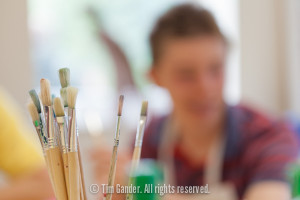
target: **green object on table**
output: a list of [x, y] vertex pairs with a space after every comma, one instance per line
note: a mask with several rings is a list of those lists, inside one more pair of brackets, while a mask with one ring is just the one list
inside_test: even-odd
[[138, 186], [139, 186], [139, 191], [133, 195], [134, 198], [132, 199], [137, 200], [145, 199], [149, 200], [153, 200], [157, 199], [156, 196], [155, 192], [154, 194], [155, 180], [155, 176], [150, 174], [148, 175], [139, 175], [135, 177], [135, 185]]
[[291, 164], [288, 170], [288, 177], [291, 184], [292, 196], [292, 197], [296, 199], [300, 199], [300, 164], [298, 161], [297, 163]]
[[132, 178], [133, 178], [133, 182], [135, 186], [139, 187], [139, 191], [133, 195], [133, 199], [136, 200], [159, 200], [160, 198], [159, 193], [158, 195], [155, 191], [155, 187], [157, 184], [161, 184], [163, 181], [163, 174], [161, 169], [154, 160], [146, 159], [143, 160], [142, 159], [138, 168], [135, 172]]

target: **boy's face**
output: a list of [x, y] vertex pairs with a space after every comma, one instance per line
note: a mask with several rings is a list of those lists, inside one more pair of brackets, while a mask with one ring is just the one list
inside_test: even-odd
[[174, 106], [174, 113], [178, 114], [186, 120], [197, 122], [211, 123], [218, 119], [222, 113], [224, 107], [223, 98], [224, 74], [224, 69], [226, 53], [226, 47], [220, 38], [212, 36], [197, 36], [199, 37], [194, 37], [178, 39], [171, 39], [165, 42], [161, 50], [161, 54], [156, 66], [153, 67], [152, 72], [152, 76], [157, 84], [167, 89], [169, 92], [172, 98]]

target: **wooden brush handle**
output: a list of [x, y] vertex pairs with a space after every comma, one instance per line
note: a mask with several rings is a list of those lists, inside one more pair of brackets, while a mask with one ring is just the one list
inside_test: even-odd
[[[108, 182], [108, 187], [112, 186], [114, 185], [115, 173], [116, 169], [117, 155], [117, 148], [119, 147], [115, 146], [113, 148], [112, 158], [111, 159], [110, 168]], [[113, 199], [112, 198], [112, 193], [107, 193], [106, 199], [109, 200]]]
[[65, 152], [63, 152], [62, 155], [64, 166], [64, 171], [65, 177], [66, 187], [68, 196], [69, 198], [69, 167], [68, 158], [68, 154]]
[[80, 180], [80, 169], [79, 165], [78, 152], [69, 152], [66, 154], [68, 154], [69, 172], [69, 187], [70, 193], [69, 200], [80, 200], [80, 193], [81, 189]]
[[80, 200], [85, 200], [83, 191], [84, 189], [83, 190], [82, 178], [80, 174], [80, 187], [81, 185], [80, 190]]
[[53, 179], [54, 188], [57, 200], [68, 200], [68, 199], [65, 180], [64, 173], [63, 163], [59, 147], [53, 147], [55, 148], [50, 148], [46, 150], [50, 160], [51, 164], [50, 165], [52, 169], [52, 173]]
[[[133, 174], [137, 168], [139, 164], [141, 152], [141, 147], [135, 147], [133, 154], [131, 167], [129, 177], [129, 181], [128, 185], [129, 187], [132, 183], [133, 185]], [[133, 194], [131, 193], [127, 193], [126, 198], [126, 200], [132, 200], [133, 198]]]
[[77, 141], [78, 149], [78, 156], [79, 160], [80, 174], [81, 191], [81, 200], [87, 200], [87, 197], [85, 187], [85, 181], [83, 168], [82, 164], [81, 153], [80, 149], [79, 140], [77, 140], [78, 142]]
[[56, 195], [55, 187], [53, 181], [53, 172], [52, 168], [51, 163], [49, 152], [49, 151], [44, 150], [44, 156], [46, 164], [48, 171], [48, 175], [49, 175], [52, 187], [55, 194]]
[[130, 173], [131, 172], [130, 176], [132, 175], [138, 166], [139, 164], [141, 153], [141, 147], [135, 147], [133, 154], [132, 163], [131, 169]]

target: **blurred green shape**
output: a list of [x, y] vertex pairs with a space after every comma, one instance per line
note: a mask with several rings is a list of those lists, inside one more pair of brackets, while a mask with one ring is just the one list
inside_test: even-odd
[[287, 175], [290, 182], [291, 186], [292, 197], [295, 199], [299, 199], [300, 200], [300, 163], [299, 161], [296, 163], [294, 163], [289, 166]]
[[149, 159], [142, 159], [138, 168], [133, 175], [134, 180], [133, 182], [135, 186], [139, 187], [139, 191], [133, 195], [133, 199], [136, 200], [156, 200], [160, 199], [160, 198], [159, 194], [155, 193], [155, 186], [162, 183], [163, 181], [163, 175], [161, 167], [153, 160]]

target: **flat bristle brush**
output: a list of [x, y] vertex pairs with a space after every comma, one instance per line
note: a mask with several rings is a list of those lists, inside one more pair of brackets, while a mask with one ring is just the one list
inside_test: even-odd
[[77, 98], [78, 90], [77, 88], [73, 87], [68, 87], [67, 89], [68, 111], [68, 116], [69, 120], [68, 125], [68, 132], [69, 130], [68, 137], [68, 144], [69, 146], [67, 154], [68, 154], [69, 172], [70, 173], [69, 180], [69, 189], [70, 199], [73, 200], [80, 200], [81, 196], [80, 194], [81, 190], [80, 175], [80, 169], [78, 153], [78, 140], [76, 122], [76, 112], [75, 107]]
[[58, 139], [55, 131], [54, 116], [52, 102], [51, 98], [52, 98], [50, 90], [50, 84], [49, 80], [45, 79], [41, 79], [40, 83], [41, 91], [41, 97], [42, 103], [44, 107], [45, 125], [45, 134], [47, 135], [48, 141], [48, 146], [46, 150], [45, 151], [46, 156], [50, 159], [50, 167], [52, 168], [53, 176], [54, 189], [56, 194], [56, 198], [59, 200], [68, 200], [67, 192], [64, 174], [63, 163], [61, 155], [59, 146], [58, 145]]
[[32, 121], [38, 135], [41, 145], [43, 149], [45, 148], [44, 135], [43, 137], [42, 129], [40, 123], [40, 118], [36, 107], [32, 101], [28, 103], [27, 107], [29, 112], [32, 119]]
[[66, 88], [70, 86], [70, 69], [68, 68], [62, 68], [60, 69], [59, 70], [59, 77], [61, 85], [62, 88]]
[[70, 85], [70, 72], [69, 68], [63, 68], [59, 69], [59, 78], [61, 86], [60, 94], [63, 101], [63, 104], [65, 109], [65, 113], [67, 116], [68, 112], [68, 108], [67, 110], [68, 105], [67, 98], [67, 87], [71, 86]]
[[41, 124], [40, 119], [41, 119], [38, 112], [38, 109], [37, 109], [35, 104], [32, 101], [28, 103], [27, 107], [29, 112], [32, 119], [33, 124], [35, 127], [37, 133], [39, 137], [43, 151], [44, 156], [45, 160], [46, 163], [48, 167], [48, 171], [49, 175], [52, 185], [53, 189], [54, 188], [53, 179], [53, 175], [52, 168], [48, 166], [52, 165], [50, 163], [50, 161], [48, 157], [47, 157], [45, 153], [45, 149], [47, 148], [47, 142], [45, 142], [44, 136], [43, 136]]
[[[147, 101], [143, 101], [142, 104], [140, 118], [137, 130], [135, 144], [132, 160], [131, 165], [129, 177], [129, 181], [128, 186], [130, 186], [133, 182], [133, 175], [137, 168], [139, 164], [141, 153], [143, 139], [147, 118], [148, 103]], [[131, 193], [127, 193], [126, 198], [126, 200], [132, 200], [133, 198], [133, 194]]]
[[[108, 186], [109, 188], [114, 186], [114, 182], [116, 170], [117, 160], [117, 155], [119, 143], [120, 133], [120, 127], [122, 112], [123, 107], [124, 97], [122, 94], [119, 98], [118, 110], [117, 121], [116, 129], [114, 137], [114, 143], [112, 155], [110, 166], [110, 168], [108, 180]], [[106, 199], [111, 200], [112, 198], [112, 193], [108, 193], [106, 197]]]
[[47, 146], [47, 138], [45, 134], [44, 133], [44, 123], [42, 115], [42, 111], [40, 101], [38, 96], [35, 90], [33, 89], [29, 91], [29, 94], [34, 105], [35, 106], [38, 113], [39, 119], [36, 121], [39, 123], [38, 126], [34, 126], [36, 127], [40, 128], [39, 129], [40, 134], [44, 145], [43, 144], [43, 148], [46, 144]]
[[[53, 182], [53, 174], [51, 166], [51, 162], [49, 156], [46, 155], [45, 151], [48, 147], [48, 140], [46, 135], [44, 131], [44, 120], [43, 118], [41, 105], [38, 94], [37, 94], [36, 90], [33, 89], [29, 91], [30, 98], [31, 96], [32, 103], [29, 102], [28, 109], [30, 113], [33, 118], [32, 114], [33, 112], [37, 112], [38, 114], [38, 119], [35, 119], [34, 124], [34, 125], [39, 136], [42, 141], [42, 147], [45, 160], [45, 162], [46, 162], [51, 182], [54, 189], [55, 190]], [[36, 109], [33, 108], [32, 104], [33, 103]]]
[[67, 95], [67, 88], [61, 88], [60, 91], [60, 95], [63, 102], [64, 107], [64, 111], [66, 115], [68, 114], [68, 110]]
[[67, 191], [69, 197], [69, 174], [68, 157], [67, 153], [68, 145], [67, 139], [68, 137], [68, 133], [66, 123], [67, 119], [65, 115], [64, 109], [60, 98], [59, 97], [55, 97], [53, 101], [54, 110], [56, 117], [56, 121], [58, 125], [60, 142], [61, 147], [61, 151], [64, 165], [64, 170], [66, 185]]
[[[59, 77], [61, 85], [60, 94], [63, 101], [63, 103], [66, 117], [68, 114], [68, 108], [67, 91], [67, 87], [71, 86], [70, 85], [70, 72], [69, 68], [62, 68], [60, 69], [59, 70]], [[80, 173], [81, 191], [81, 199], [83, 200], [87, 200], [87, 198], [85, 188], [85, 182], [83, 168], [82, 164], [81, 153], [80, 149], [79, 140], [77, 140], [78, 152], [79, 161], [80, 169]], [[67, 125], [68, 128], [68, 119], [66, 123]]]

